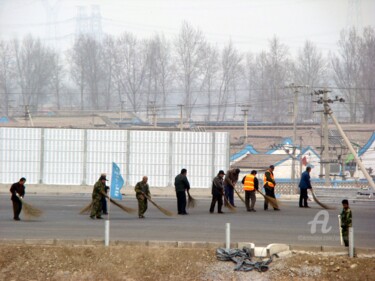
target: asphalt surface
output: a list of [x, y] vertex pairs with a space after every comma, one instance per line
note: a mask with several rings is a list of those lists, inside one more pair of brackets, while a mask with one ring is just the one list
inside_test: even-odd
[[[110, 210], [110, 240], [140, 240], [225, 242], [225, 223], [231, 223], [231, 242], [253, 242], [257, 245], [266, 245], [272, 243], [285, 243], [294, 245], [329, 246], [340, 246], [338, 219], [337, 215], [342, 211], [340, 204], [328, 201], [324, 202], [336, 206], [337, 210], [328, 210], [329, 218], [324, 232], [321, 224], [317, 224], [315, 234], [309, 222], [323, 209], [313, 202], [309, 203], [312, 208], [297, 208], [297, 201], [283, 201], [279, 212], [273, 210], [263, 211], [263, 200], [258, 200], [256, 204], [257, 212], [247, 212], [243, 203], [237, 199], [237, 213], [232, 213], [224, 208], [225, 214], [209, 214], [210, 199], [206, 198], [197, 199], [197, 206], [193, 209], [188, 210], [189, 215], [183, 216], [167, 217], [150, 203], [144, 219], [139, 219], [137, 214], [127, 214], [112, 204]], [[11, 198], [6, 194], [0, 194], [0, 239], [59, 239], [70, 240], [93, 239], [104, 239], [104, 220], [91, 220], [88, 215], [79, 215], [79, 211], [90, 202], [90, 194], [78, 194], [73, 196], [48, 194], [44, 195], [37, 194], [29, 195], [25, 198], [27, 202], [43, 210], [43, 216], [37, 219], [25, 220], [21, 212], [21, 221], [13, 221]], [[355, 242], [355, 247], [375, 248], [375, 202], [352, 202], [351, 207], [353, 214], [353, 223]], [[176, 199], [172, 197], [155, 197], [155, 201], [164, 208], [176, 212]], [[129, 198], [125, 197], [122, 203], [127, 206], [137, 208], [137, 202], [135, 198]], [[323, 220], [323, 215], [317, 219]]]

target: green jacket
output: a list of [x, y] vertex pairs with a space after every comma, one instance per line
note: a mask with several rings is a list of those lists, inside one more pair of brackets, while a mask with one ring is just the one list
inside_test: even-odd
[[143, 193], [150, 197], [149, 185], [146, 183], [144, 183], [141, 181], [137, 183], [134, 190], [135, 190], [136, 194], [137, 195], [141, 195]]
[[190, 189], [190, 185], [188, 180], [186, 176], [181, 174], [180, 174], [175, 177], [175, 184], [174, 182], [176, 192], [180, 192], [183, 191], [188, 190]]
[[340, 215], [341, 217], [341, 227], [344, 228], [352, 227], [352, 213], [350, 208], [346, 209], [348, 210], [343, 209]]
[[95, 183], [92, 194], [92, 199], [100, 200], [103, 196], [103, 193], [105, 193], [105, 184], [104, 184], [99, 180]]

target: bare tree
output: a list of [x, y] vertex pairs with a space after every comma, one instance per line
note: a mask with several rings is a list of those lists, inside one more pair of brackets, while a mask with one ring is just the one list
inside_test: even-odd
[[65, 72], [64, 67], [62, 63], [60, 54], [56, 53], [53, 56], [52, 72], [50, 73], [52, 74], [50, 82], [52, 90], [54, 91], [55, 95], [57, 109], [60, 110], [61, 108], [61, 95], [62, 91], [64, 88], [64, 80]]
[[360, 82], [360, 55], [359, 51], [360, 45], [360, 38], [354, 28], [353, 28], [348, 31], [342, 31], [340, 35], [340, 39], [338, 43], [339, 49], [338, 55], [333, 55], [331, 60], [333, 69], [333, 77], [335, 82], [338, 87], [343, 89], [342, 91], [347, 101], [344, 106], [348, 107], [350, 116], [350, 122], [355, 123], [357, 120], [359, 91], [356, 89], [361, 87]]
[[18, 84], [21, 90], [24, 105], [34, 106], [36, 110], [43, 101], [46, 97], [46, 93], [45, 91], [49, 84], [52, 76], [53, 60], [53, 52], [41, 44], [40, 39], [35, 39], [31, 36], [27, 36], [20, 45], [18, 40], [14, 40], [13, 43], [15, 55], [15, 59], [17, 66], [17, 72]]
[[201, 91], [204, 91], [206, 93], [208, 101], [208, 121], [211, 121], [212, 110], [212, 106], [214, 99], [214, 89], [216, 85], [218, 71], [219, 69], [219, 59], [218, 52], [217, 48], [207, 43], [204, 50], [205, 54], [203, 62], [203, 83], [202, 81]]
[[104, 103], [107, 110], [109, 109], [112, 101], [112, 94], [115, 88], [114, 84], [115, 52], [115, 41], [113, 37], [109, 35], [106, 35], [103, 40], [102, 45], [103, 50], [102, 65], [102, 76], [104, 92], [104, 99], [105, 99]]
[[15, 67], [13, 56], [13, 52], [12, 47], [10, 43], [5, 41], [0, 41], [0, 91], [1, 97], [2, 111], [5, 116], [9, 116], [9, 111], [10, 99], [11, 91], [14, 85]]
[[239, 80], [243, 73], [242, 64], [241, 66], [242, 57], [239, 53], [233, 46], [232, 42], [230, 41], [227, 46], [223, 49], [221, 59], [221, 65], [220, 74], [221, 76], [219, 89], [218, 94], [218, 116], [217, 120], [226, 120], [226, 112], [228, 104], [229, 98], [233, 99], [233, 103], [236, 104], [236, 92], [237, 84]]
[[116, 70], [116, 80], [122, 92], [124, 92], [133, 112], [137, 112], [140, 108], [142, 100], [142, 87], [145, 80], [146, 66], [147, 53], [145, 49], [145, 42], [141, 42], [133, 35], [129, 33], [123, 33], [116, 43], [116, 62], [115, 66]]
[[280, 42], [278, 38], [274, 37], [270, 42], [270, 49], [267, 55], [268, 66], [269, 84], [269, 93], [268, 102], [262, 106], [267, 106], [269, 116], [272, 122], [279, 122], [281, 118], [286, 116], [285, 108], [287, 108], [287, 98], [285, 92], [282, 88], [286, 85], [289, 79], [290, 75], [290, 71], [291, 65], [288, 50], [286, 46]]
[[190, 119], [194, 105], [197, 99], [197, 90], [200, 88], [202, 76], [202, 64], [204, 57], [204, 51], [206, 42], [202, 33], [199, 29], [195, 29], [185, 21], [182, 25], [180, 32], [175, 42], [177, 58], [176, 60], [178, 65], [177, 72], [178, 78], [184, 90], [184, 98], [185, 112], [188, 119]]
[[360, 63], [361, 73], [360, 71], [361, 84], [364, 89], [360, 91], [360, 100], [363, 105], [363, 109], [364, 113], [363, 117], [363, 121], [367, 123], [375, 123], [375, 81], [374, 77], [375, 71], [375, 33], [374, 28], [369, 26], [364, 29], [362, 38], [360, 44]]
[[293, 66], [293, 71], [294, 77], [293, 81], [298, 85], [306, 85], [310, 87], [310, 90], [306, 90], [306, 91], [299, 100], [300, 108], [299, 116], [303, 119], [312, 119], [313, 111], [313, 106], [314, 104], [311, 99], [311, 95], [306, 94], [315, 86], [328, 84], [325, 78], [327, 75], [327, 63], [323, 58], [321, 52], [319, 52], [316, 46], [310, 41], [306, 41], [303, 48], [299, 50], [298, 56]]
[[264, 51], [257, 55], [256, 55], [254, 68], [256, 69], [253, 71], [254, 77], [253, 81], [255, 89], [255, 97], [251, 101], [253, 108], [252, 112], [254, 112], [256, 120], [267, 120], [269, 114], [269, 110], [265, 106], [268, 102], [270, 97], [269, 90], [269, 76], [267, 55]]
[[86, 81], [86, 55], [84, 49], [85, 37], [81, 34], [75, 41], [72, 49], [68, 50], [68, 55], [67, 55], [70, 68], [71, 77], [75, 84], [79, 87], [80, 95], [80, 109], [83, 110], [85, 106], [84, 105], [84, 95], [86, 87], [87, 82]]
[[102, 62], [102, 48], [101, 43], [94, 38], [90, 36], [85, 36], [83, 43], [83, 49], [84, 55], [86, 59], [85, 70], [86, 71], [85, 78], [86, 79], [89, 92], [90, 100], [92, 104], [93, 108], [98, 109], [100, 104], [99, 93], [100, 95], [100, 88], [102, 80], [103, 75]]

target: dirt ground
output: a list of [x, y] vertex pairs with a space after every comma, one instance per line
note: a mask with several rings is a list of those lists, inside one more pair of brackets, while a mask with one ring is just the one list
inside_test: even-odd
[[253, 271], [249, 272], [233, 272], [234, 263], [229, 262], [217, 261], [215, 255], [215, 249], [156, 248], [137, 246], [112, 246], [108, 248], [101, 246], [58, 246], [14, 245], [0, 245], [0, 280], [10, 281], [15, 280], [51, 280], [55, 281], [70, 280], [125, 280], [129, 281], [186, 280], [238, 281], [249, 280], [375, 280], [375, 257], [363, 257], [351, 259], [343, 256], [333, 256], [326, 253], [322, 254], [292, 252], [286, 257], [275, 259], [270, 265], [269, 271], [262, 273]]

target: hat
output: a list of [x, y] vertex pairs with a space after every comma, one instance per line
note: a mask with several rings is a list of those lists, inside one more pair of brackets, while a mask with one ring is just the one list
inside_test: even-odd
[[101, 175], [99, 179], [100, 180], [104, 180], [109, 181], [107, 180], [105, 175]]
[[218, 174], [219, 175], [225, 175], [225, 172], [222, 170], [220, 170]]

